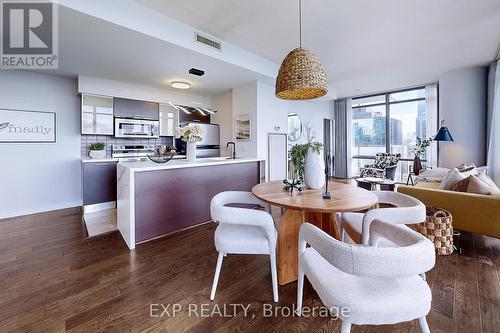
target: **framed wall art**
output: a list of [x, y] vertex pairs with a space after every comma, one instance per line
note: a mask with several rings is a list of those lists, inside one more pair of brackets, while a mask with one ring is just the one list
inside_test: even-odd
[[53, 112], [37, 111], [15, 110], [9, 109], [0, 109], [0, 143], [56, 143], [56, 113]]

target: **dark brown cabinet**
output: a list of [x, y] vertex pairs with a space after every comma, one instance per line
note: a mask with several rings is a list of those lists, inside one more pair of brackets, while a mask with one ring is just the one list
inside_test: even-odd
[[159, 103], [143, 101], [121, 98], [114, 98], [113, 108], [115, 117], [119, 117], [132, 118], [142, 119], [159, 120]]
[[83, 190], [83, 206], [101, 203], [116, 201], [117, 195], [117, 161], [110, 161], [108, 162], [88, 162], [82, 164]]

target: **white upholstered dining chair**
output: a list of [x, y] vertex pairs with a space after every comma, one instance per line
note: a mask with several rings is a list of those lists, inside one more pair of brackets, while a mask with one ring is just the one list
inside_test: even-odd
[[[370, 229], [370, 246], [347, 244], [337, 240], [313, 225], [305, 222], [300, 228], [299, 241], [299, 258], [297, 300], [297, 315], [301, 314], [304, 279], [305, 275], [326, 307], [336, 309], [342, 322], [342, 333], [350, 332], [352, 324], [369, 324], [374, 325], [391, 324], [418, 319], [422, 333], [430, 333], [425, 317], [431, 309], [431, 291], [425, 280], [419, 275], [433, 268], [435, 263], [435, 253], [433, 243], [425, 237], [406, 226], [374, 221]], [[338, 311], [342, 308], [348, 309], [348, 311]]]
[[[226, 191], [215, 195], [211, 201], [211, 217], [213, 221], [219, 223], [215, 232], [215, 245], [218, 252], [218, 258], [212, 288], [210, 299], [214, 301], [218, 281], [224, 256], [227, 254], [265, 254], [270, 256], [270, 260], [274, 302], [278, 302], [278, 291], [276, 257], [276, 252], [277, 232], [275, 228], [273, 219], [270, 213], [270, 207], [259, 200], [250, 192], [236, 191]], [[245, 204], [258, 205], [264, 207], [266, 211], [254, 209], [231, 207], [225, 206], [229, 204]]]
[[379, 204], [389, 204], [395, 206], [390, 208], [378, 208], [370, 210], [365, 213], [356, 213], [346, 212], [341, 214], [340, 221], [340, 229], [342, 240], [344, 241], [346, 232], [355, 243], [367, 245], [369, 242], [369, 231], [371, 223], [376, 220], [380, 220], [394, 224], [414, 224], [424, 222], [426, 217], [426, 209], [424, 204], [417, 199], [408, 195], [396, 192], [388, 191], [374, 191], [373, 193], [377, 195], [379, 200]]

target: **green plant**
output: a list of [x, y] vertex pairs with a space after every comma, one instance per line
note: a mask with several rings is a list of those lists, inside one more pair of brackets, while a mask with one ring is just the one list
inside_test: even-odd
[[89, 149], [92, 150], [97, 151], [95, 150], [100, 151], [105, 149], [105, 144], [101, 142], [96, 142], [98, 143], [93, 143], [89, 145]]
[[311, 142], [304, 144], [297, 144], [292, 147], [289, 152], [290, 156], [291, 162], [294, 168], [294, 172], [297, 174], [299, 179], [304, 180], [304, 173], [305, 161], [309, 148], [310, 148], [315, 152], [319, 154], [323, 146], [320, 142]]
[[417, 137], [415, 146], [412, 150], [414, 154], [416, 157], [420, 157], [421, 154], [425, 152], [426, 148], [429, 147], [433, 139], [430, 137], [427, 139], [422, 140], [420, 137]]

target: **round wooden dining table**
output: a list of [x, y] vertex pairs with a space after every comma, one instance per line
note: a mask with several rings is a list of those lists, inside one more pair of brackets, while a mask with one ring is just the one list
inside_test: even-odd
[[353, 212], [367, 209], [377, 204], [378, 198], [374, 193], [348, 184], [329, 181], [329, 191], [332, 199], [323, 199], [322, 195], [323, 189], [316, 190], [310, 189], [305, 189], [301, 192], [295, 191], [291, 193], [283, 188], [283, 181], [272, 181], [255, 185], [252, 189], [252, 193], [262, 201], [268, 204], [282, 208], [281, 218], [277, 226], [278, 236], [277, 246], [278, 264], [278, 283], [283, 285], [297, 280], [298, 258], [298, 240], [300, 225], [305, 222], [312, 223], [337, 239], [340, 239], [339, 228], [335, 219], [335, 214], [341, 212]]

